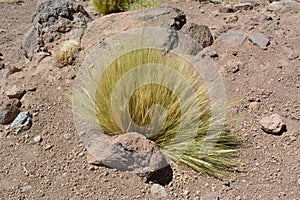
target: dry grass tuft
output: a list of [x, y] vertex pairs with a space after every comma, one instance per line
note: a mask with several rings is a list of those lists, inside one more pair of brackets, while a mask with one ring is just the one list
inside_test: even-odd
[[117, 12], [121, 12], [131, 10], [135, 10], [142, 9], [159, 7], [159, 0], [91, 0], [90, 3], [97, 12], [103, 14], [108, 14]]
[[[187, 165], [197, 171], [209, 174], [219, 178], [227, 177], [237, 164], [234, 158], [237, 152], [237, 147], [239, 143], [236, 139], [230, 132], [222, 131], [220, 135], [216, 136], [207, 137], [208, 131], [210, 125], [215, 125], [217, 132], [219, 122], [212, 118], [211, 104], [208, 90], [202, 82], [197, 70], [189, 63], [186, 60], [171, 53], [165, 54], [161, 50], [150, 48], [145, 48], [132, 51], [125, 54], [116, 59], [106, 68], [97, 84], [95, 98], [89, 96], [84, 99], [81, 94], [75, 94], [80, 100], [81, 105], [87, 113], [94, 113], [89, 116], [94, 116], [98, 119], [88, 119], [97, 123], [109, 135], [123, 134], [127, 132], [139, 132], [157, 144], [164, 155], [171, 160], [179, 164]], [[206, 144], [211, 144], [212, 147], [207, 153], [203, 147]], [[147, 84], [141, 84], [144, 80], [148, 80]], [[131, 73], [131, 77], [126, 77], [127, 73]], [[144, 68], [138, 68], [145, 65], [149, 66]], [[84, 90], [89, 91], [90, 87]], [[149, 77], [155, 77], [150, 80]], [[92, 101], [95, 103], [87, 103]], [[123, 81], [119, 82], [124, 77]]]
[[61, 67], [72, 64], [75, 58], [75, 54], [80, 50], [80, 43], [78, 40], [74, 39], [70, 40], [68, 40], [63, 42], [55, 53], [54, 58], [55, 62], [55, 66], [60, 67]]

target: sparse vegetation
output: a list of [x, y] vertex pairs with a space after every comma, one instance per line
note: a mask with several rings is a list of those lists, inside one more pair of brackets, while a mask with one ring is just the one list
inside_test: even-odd
[[[105, 70], [100, 79], [97, 86], [95, 99], [81, 99], [85, 109], [95, 112], [96, 119], [89, 119], [96, 121], [104, 130], [108, 135], [122, 134], [128, 132], [138, 132], [146, 136], [157, 144], [165, 156], [177, 163], [186, 165], [194, 169], [220, 178], [225, 176], [236, 164], [233, 160], [233, 155], [237, 152], [236, 147], [238, 143], [234, 137], [228, 132], [223, 131], [219, 137], [212, 137], [205, 143], [214, 143], [213, 147], [205, 156], [202, 148], [204, 139], [206, 137], [209, 126], [212, 123], [219, 124], [212, 117], [208, 91], [201, 81], [198, 71], [185, 60], [170, 53], [165, 55], [160, 50], [152, 49], [142, 49], [130, 52], [118, 58]], [[117, 86], [119, 80], [127, 73], [131, 71], [136, 67], [149, 63], [155, 65], [161, 65], [171, 67], [167, 72], [157, 68], [158, 73], [142, 70], [136, 72], [123, 86], [120, 94], [115, 99], [113, 96], [114, 91]], [[138, 85], [139, 82], [150, 77], [155, 77], [152, 83], [146, 84], [139, 87], [132, 93], [132, 84]], [[181, 78], [175, 78], [170, 74], [174, 70], [182, 76]], [[186, 87], [186, 82], [191, 86], [193, 94], [191, 95], [190, 87]], [[95, 101], [95, 107], [90, 107], [93, 103], [87, 104], [91, 101]], [[172, 88], [166, 87], [166, 82], [173, 86]], [[157, 109], [157, 105], [162, 106], [164, 110]]]
[[90, 3], [97, 12], [103, 14], [108, 14], [116, 12], [121, 12], [131, 10], [143, 9], [150, 8], [158, 7], [159, 5], [159, 0], [91, 0]]
[[55, 62], [55, 66], [60, 67], [61, 67], [72, 64], [76, 53], [80, 48], [80, 43], [78, 40], [74, 39], [70, 40], [68, 40], [62, 43], [59, 48], [55, 53], [54, 58]]

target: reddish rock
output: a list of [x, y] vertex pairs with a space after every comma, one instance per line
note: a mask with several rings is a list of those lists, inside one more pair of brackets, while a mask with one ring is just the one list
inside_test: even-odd
[[167, 161], [161, 153], [159, 149], [155, 143], [149, 140], [144, 136], [135, 132], [131, 132], [133, 133], [128, 133], [111, 137], [98, 135], [98, 138], [95, 134], [94, 136], [90, 135], [88, 137], [90, 141], [85, 141], [89, 143], [87, 146], [88, 153], [88, 161], [90, 164], [103, 165], [123, 171], [130, 171], [135, 173], [142, 177], [149, 177], [159, 170], [169, 165]]
[[12, 122], [18, 115], [20, 113], [20, 109], [17, 107], [20, 107], [20, 102], [7, 101], [7, 102], [2, 104], [0, 107], [0, 124], [8, 124]]
[[263, 117], [260, 121], [261, 129], [267, 133], [274, 134], [281, 134], [286, 129], [286, 125], [283, 121], [282, 117], [281, 116], [277, 114], [272, 114], [274, 115]]

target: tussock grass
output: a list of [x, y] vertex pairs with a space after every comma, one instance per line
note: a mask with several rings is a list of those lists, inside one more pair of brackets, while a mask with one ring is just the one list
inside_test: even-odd
[[159, 0], [90, 0], [90, 5], [99, 13], [104, 14], [108, 14], [117, 12], [121, 12], [131, 10], [135, 10], [142, 9], [159, 7]]
[[[237, 165], [234, 158], [237, 152], [237, 147], [239, 143], [236, 139], [230, 132], [222, 131], [220, 135], [214, 135], [209, 133], [209, 126], [215, 123], [215, 130], [223, 128], [218, 126], [219, 122], [212, 118], [211, 103], [209, 99], [209, 92], [205, 85], [201, 80], [199, 73], [192, 65], [182, 58], [170, 53], [166, 54], [160, 50], [148, 48], [131, 51], [121, 56], [116, 59], [106, 68], [98, 82], [96, 90], [95, 97], [91, 97], [95, 104], [84, 104], [87, 100], [81, 99], [83, 107], [89, 113], [94, 113], [97, 119], [91, 118], [90, 121], [94, 121], [103, 128], [106, 134], [111, 135], [123, 134], [127, 132], [139, 132], [157, 144], [164, 155], [174, 162], [188, 166], [197, 171], [212, 175], [219, 178], [226, 177]], [[205, 146], [211, 144], [212, 148], [205, 150]], [[127, 76], [128, 72], [132, 76]], [[80, 94], [77, 94], [80, 100]]]
[[67, 65], [71, 65], [73, 62], [75, 58], [75, 54], [79, 51], [80, 47], [80, 43], [79, 40], [75, 39], [72, 39], [65, 41], [60, 45], [58, 50], [55, 52], [54, 59], [55, 63], [53, 64], [58, 67], [62, 67]]

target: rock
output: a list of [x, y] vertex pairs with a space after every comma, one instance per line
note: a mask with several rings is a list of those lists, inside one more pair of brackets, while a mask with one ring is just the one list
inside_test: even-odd
[[18, 114], [18, 115], [11, 124], [11, 129], [16, 133], [14, 134], [19, 134], [25, 131], [30, 129], [32, 125], [32, 119], [30, 114], [27, 110], [26, 112], [22, 112]]
[[[175, 36], [177, 31], [181, 32], [182, 27], [186, 25], [186, 18], [183, 12], [177, 9], [171, 8], [153, 8], [155, 9], [138, 10], [119, 13], [112, 14], [101, 17], [94, 20], [90, 23], [86, 31], [81, 40], [81, 44], [82, 50], [80, 54], [80, 59], [83, 60], [86, 53], [101, 42], [108, 38], [125, 31], [131, 29], [136, 29], [145, 27], [157, 27], [175, 30]], [[163, 40], [162, 36], [156, 38], [162, 40]], [[177, 41], [174, 46], [178, 45], [178, 41]], [[191, 49], [197, 49], [192, 47]]]
[[233, 60], [235, 61], [228, 61], [226, 65], [227, 72], [229, 73], [229, 72], [233, 73], [237, 73], [240, 69], [240, 67], [244, 64], [240, 61]]
[[234, 10], [237, 11], [241, 11], [239, 12], [243, 11], [246, 11], [254, 9], [253, 8], [252, 4], [250, 3], [242, 3], [234, 5]]
[[205, 195], [200, 197], [200, 200], [209, 200], [216, 199], [220, 199], [221, 193], [222, 192], [213, 192], [209, 193]]
[[259, 3], [255, 0], [240, 0], [240, 3], [250, 3], [252, 7], [255, 7], [259, 5]]
[[228, 23], [236, 23], [238, 20], [239, 19], [237, 15], [235, 14], [231, 16], [229, 16], [228, 19], [227, 17], [225, 22]]
[[13, 99], [11, 98], [16, 98], [21, 99], [26, 92], [24, 89], [19, 88], [15, 85], [13, 85], [10, 89], [10, 90], [6, 92], [6, 94], [9, 98]]
[[240, 3], [233, 6], [231, 5], [226, 5], [219, 8], [219, 12], [222, 13], [233, 13], [238, 11], [240, 12], [244, 10], [249, 10], [253, 9], [253, 7], [251, 3]]
[[226, 181], [222, 183], [224, 184], [222, 185], [229, 187], [231, 186], [231, 182], [230, 181]]
[[299, 54], [297, 54], [294, 52], [290, 52], [288, 56], [289, 61], [290, 60], [293, 60], [299, 58]]
[[51, 144], [47, 144], [46, 146], [45, 144], [44, 150], [47, 151], [51, 149], [53, 149], [51, 148], [55, 145]]
[[273, 2], [267, 6], [267, 10], [270, 11], [279, 11], [283, 8], [283, 4], [280, 2]]
[[33, 25], [27, 32], [24, 36], [21, 46], [24, 52], [24, 55], [31, 61], [38, 52], [48, 52], [51, 48], [50, 42], [51, 43], [60, 39], [64, 39], [65, 40], [79, 38], [83, 35], [83, 32], [87, 25], [91, 20], [90, 16], [88, 14], [81, 5], [77, 3], [73, 0], [40, 0], [34, 12], [32, 17], [32, 21]]
[[283, 14], [288, 12], [293, 11], [296, 6], [295, 4], [297, 3], [293, 0], [285, 0], [284, 2], [284, 6], [280, 13]]
[[216, 4], [221, 4], [222, 2], [222, 0], [210, 0], [211, 3]]
[[255, 112], [259, 111], [260, 107], [260, 103], [258, 102], [251, 102], [249, 105], [249, 109], [254, 112]]
[[0, 28], [0, 33], [5, 33], [7, 31], [4, 29]]
[[42, 137], [39, 135], [38, 135], [34, 137], [33, 140], [34, 143], [38, 143], [42, 141]]
[[273, 115], [265, 117], [260, 120], [261, 129], [265, 132], [271, 134], [280, 134], [285, 131], [286, 127], [286, 125], [283, 121], [282, 117], [281, 116], [277, 114], [273, 114]]
[[151, 188], [151, 194], [156, 195], [154, 196], [167, 197], [167, 193], [164, 187], [158, 184], [153, 184]]
[[294, 0], [285, 0], [284, 3], [285, 6], [294, 6], [296, 3], [296, 1]]
[[5, 105], [4, 107], [0, 108], [0, 124], [8, 124], [12, 122], [18, 115], [20, 112], [19, 108], [14, 105]]
[[215, 32], [215, 36], [214, 34], [216, 40], [216, 38], [217, 38], [224, 33], [225, 33], [232, 27], [228, 25], [225, 26], [222, 26], [218, 28], [217, 29]]
[[183, 193], [183, 195], [187, 197], [190, 193], [190, 191], [188, 190], [184, 190]]
[[251, 34], [248, 36], [250, 41], [257, 45], [262, 49], [266, 50], [268, 45], [269, 45], [270, 40], [269, 39], [269, 38], [262, 33], [254, 33], [252, 34]]
[[226, 6], [222, 6], [219, 8], [219, 12], [222, 13], [232, 13], [236, 12], [235, 8], [231, 5], [224, 5]]
[[[129, 29], [131, 30], [138, 30], [142, 28], [147, 29], [148, 34], [152, 36], [153, 35], [148, 33], [150, 28], [154, 34], [160, 35], [155, 42], [156, 43], [169, 45], [164, 47], [168, 52], [174, 49], [183, 50], [185, 54], [195, 55], [203, 49], [213, 43], [213, 37], [208, 27], [206, 26], [194, 24], [186, 22], [186, 18], [183, 12], [177, 9], [171, 8], [154, 8], [156, 9], [138, 10], [113, 14], [102, 17], [95, 20], [90, 24], [81, 41], [81, 47], [83, 48], [79, 55], [80, 57], [79, 62], [84, 59], [86, 54], [92, 49], [99, 44], [103, 44], [104, 48], [110, 48], [105, 45], [106, 41], [114, 37], [113, 36], [121, 33]], [[131, 35], [140, 33], [137, 31]], [[127, 37], [128, 41], [129, 37]]]
[[203, 48], [207, 47], [212, 45], [214, 40], [209, 28], [208, 27], [208, 26], [203, 25], [199, 25], [192, 23], [190, 24], [188, 24], [183, 27], [182, 32], [185, 34], [187, 34], [193, 39]]
[[0, 102], [2, 106], [3, 105], [10, 106], [14, 106], [18, 108], [22, 107], [20, 106], [22, 105], [20, 100], [15, 98], [13, 99], [5, 99], [4, 102]]
[[247, 36], [246, 37], [245, 33], [237, 31], [228, 31], [230, 32], [223, 33], [218, 39], [219, 42], [227, 44], [231, 46], [231, 47], [235, 47], [244, 44], [242, 43], [246, 40]]
[[204, 57], [206, 56], [212, 58], [218, 58], [218, 54], [216, 50], [216, 49], [211, 46], [210, 46], [206, 48], [201, 51], [201, 55]]
[[32, 186], [30, 185], [26, 185], [28, 186], [24, 186], [20, 188], [20, 191], [23, 193], [28, 191], [32, 189]]
[[63, 136], [66, 140], [70, 140], [72, 137], [72, 135], [68, 133], [64, 134]]
[[261, 102], [261, 99], [256, 97], [250, 97], [246, 100], [248, 100], [248, 102]]
[[129, 171], [134, 172], [140, 176], [146, 178], [146, 179], [153, 175], [157, 171], [169, 165], [164, 157], [159, 150], [155, 143], [149, 140], [141, 134], [133, 132], [115, 136], [113, 137], [109, 137], [104, 135], [100, 138], [98, 133], [94, 135], [91, 131], [87, 137], [82, 139], [90, 144], [87, 145], [87, 149], [90, 154], [88, 160], [90, 164], [103, 165], [123, 171]]
[[22, 69], [20, 69], [14, 66], [10, 66], [9, 65], [8, 70], [5, 75], [6, 78], [12, 74], [22, 71]]
[[231, 70], [229, 70], [233, 73], [237, 73], [239, 70], [239, 65], [238, 65], [231, 67]]

